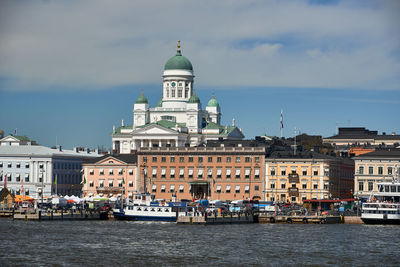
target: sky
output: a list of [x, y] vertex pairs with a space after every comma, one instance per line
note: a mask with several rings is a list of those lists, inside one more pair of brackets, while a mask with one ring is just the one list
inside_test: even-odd
[[165, 62], [176, 53], [176, 40], [181, 40], [182, 52], [193, 64], [195, 76], [195, 87], [204, 109], [213, 92], [221, 107], [223, 125], [232, 124], [233, 117], [247, 138], [265, 134], [279, 136], [281, 109], [284, 117], [283, 136], [293, 137], [295, 127], [302, 133], [326, 136], [334, 136], [337, 127], [363, 127], [385, 133], [400, 132], [400, 1], [347, 0], [303, 1], [177, 1], [129, 1], [125, 0], [107, 1], [10, 1], [0, 1], [0, 128], [7, 134], [17, 131], [17, 135], [27, 135], [42, 145], [52, 146], [57, 144], [70, 149], [74, 146], [111, 148], [111, 127], [120, 125], [122, 120], [131, 125], [133, 105], [142, 88], [151, 106], [155, 106], [162, 95], [162, 73]]

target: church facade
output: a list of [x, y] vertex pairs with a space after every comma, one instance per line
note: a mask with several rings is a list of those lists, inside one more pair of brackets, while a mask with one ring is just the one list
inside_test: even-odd
[[205, 143], [209, 140], [229, 139], [236, 140], [242, 140], [244, 136], [240, 129], [235, 126], [234, 122], [228, 126], [221, 125], [221, 110], [218, 102], [213, 95], [207, 105], [205, 109], [203, 109], [199, 98], [196, 94], [194, 84], [194, 77], [193, 67], [190, 61], [182, 55], [179, 41], [176, 56], [171, 58], [166, 62], [163, 73], [163, 83], [162, 96], [156, 107], [150, 107], [147, 98], [143, 95], [143, 91], [134, 104], [133, 117], [133, 123], [130, 127], [123, 124], [118, 128], [113, 127], [112, 140], [112, 145], [113, 153], [124, 154], [128, 154], [138, 150], [142, 147], [150, 148], [153, 147], [180, 147], [197, 146]]

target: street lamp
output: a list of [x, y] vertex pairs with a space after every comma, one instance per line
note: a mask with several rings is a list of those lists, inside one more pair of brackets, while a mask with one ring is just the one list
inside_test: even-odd
[[44, 186], [44, 174], [45, 172], [43, 168], [40, 168], [39, 172], [41, 173], [42, 184], [41, 193], [41, 205], [43, 208], [43, 202]]

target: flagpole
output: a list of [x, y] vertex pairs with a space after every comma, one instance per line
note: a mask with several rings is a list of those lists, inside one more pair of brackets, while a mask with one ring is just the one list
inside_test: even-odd
[[57, 185], [58, 187], [57, 176], [59, 174], [56, 174], [55, 177], [56, 191], [55, 189], [56, 193], [56, 196], [58, 196], [58, 192], [57, 194], [58, 191], [57, 188], [58, 190]]
[[283, 134], [283, 111], [281, 108], [280, 126], [280, 135], [282, 136], [280, 136], [282, 140]]

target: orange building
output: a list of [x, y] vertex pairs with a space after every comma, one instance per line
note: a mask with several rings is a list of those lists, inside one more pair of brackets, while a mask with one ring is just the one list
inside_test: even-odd
[[349, 149], [349, 153], [350, 157], [356, 156], [357, 158], [360, 155], [372, 152], [376, 150], [375, 148], [370, 148], [356, 147], [352, 147]]
[[138, 177], [137, 172], [137, 156], [128, 154], [129, 155], [107, 155], [100, 158], [92, 159], [86, 161], [82, 164], [83, 172], [83, 181], [82, 196], [89, 196], [112, 197], [111, 196], [128, 198], [132, 201], [134, 193], [141, 189], [137, 187], [140, 183], [137, 182]]
[[138, 152], [138, 169], [140, 179], [144, 184], [145, 191], [150, 192], [155, 195], [157, 199], [175, 200], [188, 199], [196, 199], [200, 198], [214, 200], [263, 199], [263, 181], [264, 171], [265, 147], [160, 147], [158, 148], [141, 148]]

